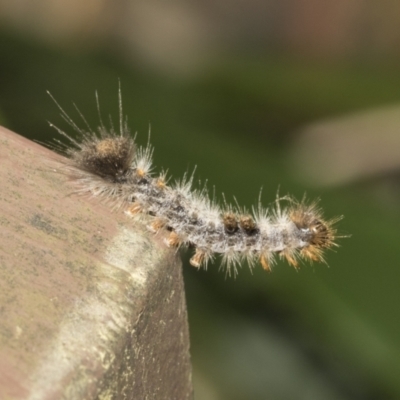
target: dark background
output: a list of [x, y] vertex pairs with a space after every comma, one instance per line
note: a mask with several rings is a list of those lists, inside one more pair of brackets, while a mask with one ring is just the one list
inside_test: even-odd
[[247, 1], [105, 1], [0, 0], [0, 123], [31, 139], [49, 143], [57, 133], [49, 127], [48, 121], [69, 130], [46, 91], [50, 91], [73, 119], [79, 121], [74, 102], [94, 128], [98, 123], [95, 95], [97, 89], [104, 120], [109, 113], [118, 122], [118, 81], [121, 81], [124, 111], [140, 145], [146, 143], [150, 124], [157, 172], [164, 166], [175, 179], [197, 166], [196, 177], [221, 196], [250, 208], [257, 200], [261, 186], [263, 204], [272, 204], [277, 193], [318, 198], [327, 218], [344, 214], [338, 230], [352, 237], [340, 240], [341, 247], [327, 255], [328, 265], [305, 265], [298, 271], [279, 261], [270, 275], [258, 267], [251, 273], [245, 264], [236, 279], [224, 277], [217, 260], [207, 271], [197, 271], [189, 265], [190, 250], [183, 253], [196, 399], [216, 400], [263, 399], [400, 399], [400, 288], [400, 194], [399, 187], [400, 147], [400, 2], [291, 0]]

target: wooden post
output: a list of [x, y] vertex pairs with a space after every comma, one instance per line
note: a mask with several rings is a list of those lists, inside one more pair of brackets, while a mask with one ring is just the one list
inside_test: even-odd
[[128, 218], [121, 210], [113, 212], [96, 198], [90, 199], [73, 194], [73, 188], [60, 167], [63, 158], [36, 144], [0, 126], [0, 399], [153, 399], [184, 400], [192, 397], [188, 326], [185, 300], [180, 262], [174, 251], [164, 245], [162, 235], [156, 236], [148, 233], [144, 226]]

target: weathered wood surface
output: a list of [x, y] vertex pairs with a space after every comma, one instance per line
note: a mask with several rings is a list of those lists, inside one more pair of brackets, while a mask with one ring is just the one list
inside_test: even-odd
[[62, 157], [0, 126], [0, 399], [171, 399], [184, 400], [192, 397], [189, 343], [186, 308], [180, 262], [175, 253], [163, 245], [163, 237], [148, 234], [143, 226], [131, 220], [121, 211], [115, 212], [95, 199], [90, 199], [71, 194], [73, 189], [58, 162]]

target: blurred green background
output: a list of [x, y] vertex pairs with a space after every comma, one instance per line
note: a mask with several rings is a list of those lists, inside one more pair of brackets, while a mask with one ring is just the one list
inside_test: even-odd
[[[340, 240], [341, 248], [327, 254], [328, 265], [305, 265], [297, 271], [280, 261], [269, 275], [259, 267], [252, 272], [244, 265], [236, 279], [228, 278], [219, 269], [219, 261], [200, 272], [189, 266], [190, 251], [182, 253], [190, 324], [195, 398], [200, 400], [373, 399], [400, 399], [400, 209], [400, 158], [400, 87], [400, 6], [393, 2], [288, 0], [211, 2], [110, 1], [1, 1], [0, 6], [0, 123], [29, 138], [48, 143], [57, 133], [49, 127], [48, 121], [69, 130], [46, 91], [50, 92], [76, 121], [80, 120], [72, 103], [76, 104], [93, 127], [99, 124], [94, 93], [98, 90], [102, 114], [118, 119], [118, 81], [121, 81], [124, 111], [140, 143], [145, 145], [150, 124], [158, 171], [164, 166], [175, 179], [197, 166], [196, 177], [221, 196], [250, 208], [257, 200], [261, 186], [263, 204], [273, 203], [279, 186], [280, 193], [319, 199], [327, 217], [345, 215], [338, 229], [352, 238]], [[388, 122], [385, 110], [394, 110]]]

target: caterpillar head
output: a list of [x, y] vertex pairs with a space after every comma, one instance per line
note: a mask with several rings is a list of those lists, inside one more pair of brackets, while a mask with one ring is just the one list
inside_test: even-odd
[[70, 155], [73, 162], [78, 168], [113, 182], [119, 183], [125, 181], [127, 173], [131, 167], [135, 154], [136, 148], [132, 138], [127, 136], [111, 136], [102, 138], [92, 137], [80, 143], [78, 151], [75, 149], [71, 151]]

